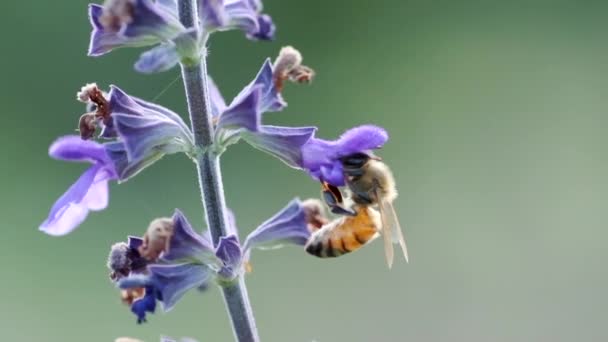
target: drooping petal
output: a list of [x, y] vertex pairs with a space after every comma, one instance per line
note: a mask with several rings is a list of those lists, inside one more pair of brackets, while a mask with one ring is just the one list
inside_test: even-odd
[[268, 249], [281, 247], [287, 243], [299, 245], [304, 245], [310, 236], [305, 212], [302, 203], [299, 199], [294, 199], [288, 205], [249, 234], [244, 244], [244, 249], [247, 253], [253, 248]]
[[170, 243], [168, 252], [164, 253], [162, 259], [165, 261], [173, 263], [181, 263], [188, 262], [205, 264], [212, 268], [217, 269], [221, 266], [221, 261], [216, 258], [214, 249], [211, 243], [193, 230], [191, 225], [181, 211], [176, 209], [173, 216], [174, 230]]
[[47, 218], [40, 226], [40, 230], [51, 235], [64, 235], [74, 230], [87, 216], [90, 210], [97, 211], [106, 208], [108, 204], [108, 181], [117, 178], [116, 170], [103, 145], [92, 141], [85, 141], [77, 136], [66, 136], [58, 139], [50, 146], [49, 155], [56, 159], [71, 161], [84, 161], [94, 163], [79, 178], [53, 205]]
[[156, 287], [160, 292], [160, 296], [162, 299], [163, 310], [170, 311], [180, 298], [190, 289], [197, 288], [206, 283], [212, 278], [213, 274], [207, 266], [199, 264], [171, 264], [167, 265], [153, 265], [149, 266], [149, 270], [154, 283]]
[[326, 181], [336, 186], [341, 186], [345, 185], [342, 165], [340, 158], [357, 153], [380, 148], [388, 139], [388, 134], [383, 128], [371, 125], [363, 125], [351, 129], [347, 131], [339, 138], [333, 141], [318, 139], [313, 137], [302, 146], [302, 162], [301, 167], [306, 170], [314, 179]]
[[234, 234], [226, 237], [221, 237], [218, 244], [216, 252], [217, 257], [221, 259], [224, 265], [218, 273], [220, 276], [226, 279], [234, 279], [239, 273], [243, 254], [239, 244], [238, 239]]
[[242, 138], [248, 143], [254, 147], [275, 157], [282, 161], [290, 167], [298, 168], [302, 167], [304, 160], [302, 152], [302, 148], [314, 135], [316, 127], [287, 127], [263, 125], [258, 132], [252, 132], [246, 131], [241, 134]]
[[108, 181], [113, 175], [108, 172], [102, 165], [97, 164], [92, 166], [86, 171], [81, 176], [55, 203], [51, 209], [48, 218], [40, 225], [40, 230], [50, 235], [59, 236], [68, 234], [84, 221], [90, 210], [96, 211], [104, 209], [108, 203]]

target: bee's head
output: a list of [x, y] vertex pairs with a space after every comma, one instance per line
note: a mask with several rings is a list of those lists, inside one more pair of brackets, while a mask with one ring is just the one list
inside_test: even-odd
[[355, 171], [360, 169], [371, 159], [376, 159], [377, 157], [367, 153], [362, 152], [358, 152], [341, 158], [340, 159], [344, 167], [345, 171]]

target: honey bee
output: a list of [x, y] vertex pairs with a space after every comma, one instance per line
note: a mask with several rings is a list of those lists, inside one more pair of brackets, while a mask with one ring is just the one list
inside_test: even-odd
[[380, 220], [378, 212], [369, 206], [355, 206], [355, 216], [348, 215], [340, 217], [326, 224], [319, 229], [313, 232], [305, 247], [307, 252], [320, 258], [337, 257], [357, 250], [377, 237], [380, 230]]
[[157, 218], [151, 222], [146, 232], [143, 237], [143, 243], [138, 249], [141, 256], [148, 260], [152, 261], [158, 259], [161, 253], [169, 250], [170, 241], [173, 234], [174, 228], [173, 220], [170, 218]]
[[351, 198], [356, 205], [368, 206], [377, 205], [381, 219], [382, 232], [385, 248], [385, 254], [387, 263], [390, 269], [394, 258], [393, 243], [398, 243], [402, 250], [406, 262], [409, 261], [406, 243], [400, 225], [393, 203], [398, 195], [394, 178], [392, 173], [388, 166], [377, 157], [364, 153], [357, 153], [352, 155], [342, 158], [342, 162], [346, 179], [346, 183], [351, 193]]
[[350, 209], [345, 206], [343, 197], [339, 189], [331, 184], [322, 182], [322, 195], [331, 212], [342, 216], [326, 224], [318, 230], [314, 231], [306, 246], [306, 252], [319, 257], [337, 257], [358, 249], [375, 239], [380, 232], [383, 236], [385, 248], [385, 255], [388, 266], [392, 266], [394, 256], [393, 243], [399, 243], [407, 263], [408, 259], [407, 248], [392, 202], [398, 197], [393, 176], [387, 165], [378, 158], [364, 153], [357, 153], [342, 158], [342, 162], [347, 185], [353, 205]]

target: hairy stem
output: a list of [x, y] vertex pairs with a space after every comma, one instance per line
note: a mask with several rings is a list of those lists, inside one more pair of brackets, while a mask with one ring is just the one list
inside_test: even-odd
[[[188, 103], [189, 114], [196, 145], [202, 152], [198, 154], [197, 161], [198, 178], [206, 219], [212, 238], [214, 246], [217, 246], [221, 237], [226, 235], [227, 231], [226, 222], [226, 208], [220, 166], [219, 157], [209, 149], [213, 139], [213, 124], [211, 115], [206, 64], [206, 57], [204, 53], [198, 64], [180, 64]], [[254, 342], [259, 341], [258, 335], [244, 280], [241, 275], [238, 280], [222, 287], [223, 295], [232, 325], [236, 340], [240, 342]], [[196, 0], [179, 0], [179, 14], [181, 22], [187, 27], [198, 26]]]

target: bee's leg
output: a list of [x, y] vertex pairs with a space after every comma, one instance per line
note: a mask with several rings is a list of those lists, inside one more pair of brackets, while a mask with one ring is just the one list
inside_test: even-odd
[[356, 216], [356, 212], [354, 210], [346, 208], [338, 205], [331, 208], [331, 212], [335, 214], [347, 216]]
[[341, 215], [356, 216], [356, 212], [350, 209], [344, 208], [343, 203], [342, 194], [338, 188], [326, 182], [322, 182], [322, 195], [325, 202], [330, 209], [332, 213]]

